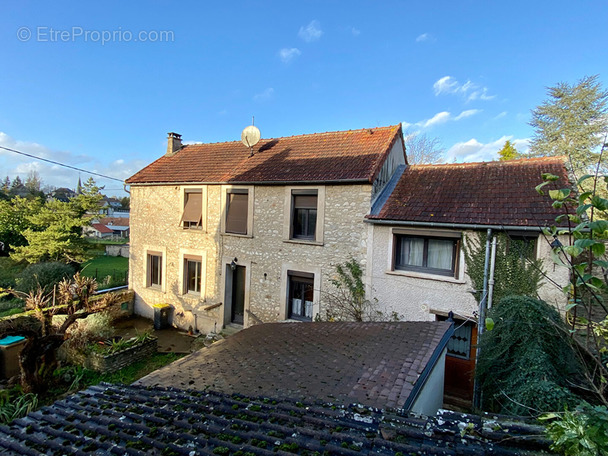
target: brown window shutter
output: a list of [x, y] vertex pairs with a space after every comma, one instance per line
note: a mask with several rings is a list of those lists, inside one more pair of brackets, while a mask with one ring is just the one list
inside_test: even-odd
[[247, 234], [248, 203], [248, 193], [227, 193], [228, 204], [225, 231], [229, 233], [242, 234]]
[[294, 195], [294, 209], [317, 209], [317, 195]]
[[184, 222], [188, 222], [195, 223], [200, 225], [202, 218], [202, 193], [186, 193], [187, 198], [182, 217], [180, 224]]

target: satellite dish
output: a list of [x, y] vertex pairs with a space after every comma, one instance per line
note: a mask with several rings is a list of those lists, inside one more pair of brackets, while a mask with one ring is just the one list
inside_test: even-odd
[[241, 136], [241, 140], [244, 145], [250, 149], [259, 142], [261, 136], [260, 131], [256, 126], [250, 125], [243, 130]]

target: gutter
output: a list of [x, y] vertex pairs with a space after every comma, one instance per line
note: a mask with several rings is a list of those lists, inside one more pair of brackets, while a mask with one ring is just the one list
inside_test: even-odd
[[325, 185], [330, 184], [334, 185], [345, 184], [371, 184], [370, 180], [363, 178], [357, 179], [324, 180], [304, 181], [242, 181], [192, 182], [177, 181], [171, 182], [137, 183], [127, 183], [127, 185], [134, 186], [146, 186], [191, 185]]
[[430, 358], [425, 368], [415, 383], [411, 392], [403, 406], [403, 409], [407, 411], [412, 407], [427, 381], [432, 371], [455, 331], [454, 326], [454, 321], [446, 331]]
[[537, 227], [529, 226], [505, 225], [463, 224], [459, 223], [424, 222], [410, 221], [382, 220], [365, 218], [364, 222], [372, 224], [382, 225], [403, 226], [425, 227], [442, 228], [462, 229], [483, 230], [491, 229], [498, 230], [529, 231], [541, 232], [544, 227], [536, 226]]

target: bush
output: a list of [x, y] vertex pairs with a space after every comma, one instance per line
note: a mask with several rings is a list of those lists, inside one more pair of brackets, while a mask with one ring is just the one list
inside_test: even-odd
[[28, 293], [35, 290], [40, 286], [46, 294], [51, 292], [54, 286], [60, 282], [65, 278], [70, 278], [74, 275], [75, 271], [73, 267], [63, 263], [55, 262], [49, 262], [45, 263], [40, 263], [31, 265], [25, 268], [16, 278], [16, 290]]
[[87, 345], [93, 342], [110, 338], [114, 335], [114, 329], [112, 325], [112, 319], [109, 312], [100, 312], [102, 313], [93, 314], [78, 322], [70, 328], [67, 333], [69, 338], [64, 345], [64, 349], [69, 351], [74, 350], [83, 351]]
[[540, 418], [551, 422], [547, 425], [546, 434], [554, 441], [550, 448], [567, 456], [593, 456], [603, 454], [608, 454], [608, 409], [604, 406], [592, 406], [584, 402], [573, 411], [567, 410], [563, 413], [551, 413]]
[[581, 383], [578, 374], [581, 368], [577, 360], [568, 335], [568, 331], [558, 312], [543, 301], [521, 296], [510, 296], [503, 299], [491, 309], [488, 315], [495, 323], [494, 328], [482, 335], [480, 342], [480, 357], [476, 372], [482, 389], [484, 409], [505, 414], [522, 415], [532, 415], [557, 410], [563, 410], [565, 406], [574, 404], [579, 401], [567, 386]]

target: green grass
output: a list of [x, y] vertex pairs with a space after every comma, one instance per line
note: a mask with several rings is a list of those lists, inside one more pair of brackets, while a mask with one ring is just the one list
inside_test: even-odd
[[14, 261], [9, 257], [0, 257], [0, 287], [6, 288], [15, 286], [15, 279], [18, 274], [27, 266], [27, 262], [19, 263]]
[[90, 370], [84, 369], [81, 384], [82, 388], [95, 385], [101, 382], [114, 383], [130, 384], [156, 370], [183, 357], [183, 354], [169, 353], [157, 353], [147, 358], [139, 361], [114, 373], [101, 374]]
[[96, 238], [87, 238], [87, 242], [91, 244], [112, 245], [121, 245], [125, 244], [129, 242], [129, 238], [110, 239]]
[[[81, 271], [84, 276], [96, 278], [99, 284], [99, 289], [109, 288], [126, 284], [125, 276], [128, 270], [128, 258], [100, 255], [84, 263]], [[103, 283], [107, 276], [111, 276], [112, 280], [108, 283]]]

